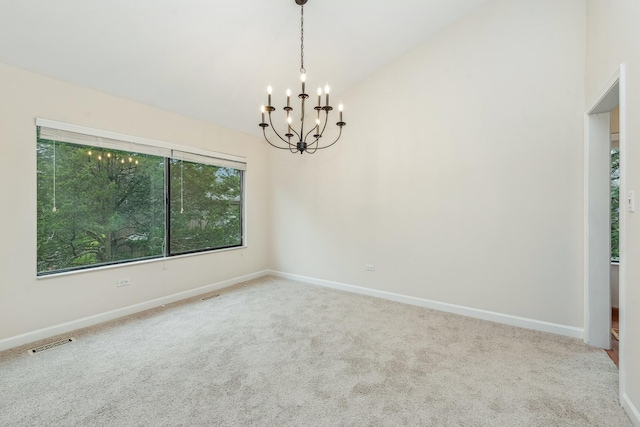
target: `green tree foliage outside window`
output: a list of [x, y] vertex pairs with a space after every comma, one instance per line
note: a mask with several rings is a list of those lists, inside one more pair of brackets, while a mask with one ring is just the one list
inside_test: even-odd
[[610, 176], [611, 180], [610, 201], [610, 205], [611, 217], [610, 221], [611, 231], [611, 257], [612, 261], [619, 261], [619, 205], [620, 165], [619, 150], [614, 148], [611, 152], [611, 165]]
[[169, 163], [170, 167], [170, 254], [188, 253], [205, 249], [238, 246], [242, 243], [241, 171], [235, 169], [171, 159]]
[[[39, 275], [69, 270], [232, 246], [242, 245], [242, 220], [241, 216], [242, 172], [235, 169], [178, 161], [163, 157], [53, 141], [37, 138], [37, 270]], [[165, 170], [171, 169], [171, 187], [179, 192], [171, 191], [168, 208], [165, 198]], [[166, 221], [169, 207], [170, 233]], [[166, 244], [166, 235], [174, 237]], [[182, 166], [175, 175], [177, 164]]]

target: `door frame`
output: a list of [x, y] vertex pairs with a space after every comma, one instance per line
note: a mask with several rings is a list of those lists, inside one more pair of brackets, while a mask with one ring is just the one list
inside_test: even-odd
[[[610, 178], [608, 165], [606, 171], [606, 181], [603, 182], [604, 169], [602, 156], [606, 149], [606, 164], [610, 165], [610, 147], [609, 124], [610, 111], [619, 104], [620, 133], [619, 138], [620, 168], [619, 251], [619, 321], [620, 325], [619, 386], [620, 399], [625, 393], [625, 368], [626, 364], [624, 346], [626, 333], [625, 320], [626, 276], [626, 217], [627, 211], [626, 168], [626, 82], [625, 64], [621, 64], [617, 71], [604, 86], [594, 101], [587, 109], [585, 115], [584, 171], [585, 175], [584, 200], [584, 241], [585, 245], [584, 262], [584, 341], [590, 345], [603, 348], [609, 348], [611, 315], [610, 290], [610, 227], [606, 227], [607, 243], [603, 243], [603, 223], [609, 224], [610, 195], [608, 185], [605, 193], [603, 186]], [[602, 207], [606, 205], [606, 220]]]

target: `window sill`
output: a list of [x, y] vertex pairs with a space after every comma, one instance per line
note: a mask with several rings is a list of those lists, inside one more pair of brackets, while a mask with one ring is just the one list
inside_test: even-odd
[[186, 254], [170, 256], [164, 256], [156, 258], [122, 263], [88, 268], [71, 271], [47, 274], [47, 275], [36, 276], [36, 280], [46, 280], [46, 279], [72, 275], [92, 273], [97, 271], [101, 271], [135, 266], [161, 262], [163, 263], [170, 262], [175, 259], [182, 259], [190, 257], [202, 256], [231, 251], [244, 250], [248, 248], [246, 245], [228, 248], [218, 249]]

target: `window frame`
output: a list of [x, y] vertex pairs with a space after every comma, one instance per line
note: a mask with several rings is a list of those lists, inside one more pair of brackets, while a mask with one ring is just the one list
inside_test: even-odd
[[[36, 279], [100, 270], [122, 266], [162, 261], [173, 258], [178, 258], [232, 250], [243, 249], [247, 247], [246, 222], [246, 175], [248, 167], [246, 157], [200, 149], [191, 147], [85, 127], [41, 118], [35, 118], [36, 144], [39, 138], [38, 129], [42, 128], [79, 134], [102, 141], [104, 139], [121, 143], [121, 147], [112, 149], [117, 150], [150, 154], [147, 148], [153, 151], [153, 155], [164, 157], [164, 173], [165, 241], [162, 255], [158, 255], [62, 269], [49, 272], [40, 272], [36, 270]], [[187, 161], [220, 167], [229, 167], [240, 171], [240, 243], [236, 245], [208, 248], [172, 254], [170, 252], [170, 187], [170, 160], [178, 158], [173, 153], [179, 153], [183, 156], [190, 156], [204, 161], [192, 160]], [[90, 145], [87, 143], [60, 140], [71, 144]], [[137, 151], [134, 147], [142, 147], [143, 151]], [[155, 154], [156, 149], [164, 154]]]

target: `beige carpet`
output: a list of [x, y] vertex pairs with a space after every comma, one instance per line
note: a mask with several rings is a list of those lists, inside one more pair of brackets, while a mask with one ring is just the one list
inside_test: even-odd
[[401, 426], [621, 426], [632, 425], [617, 402], [617, 370], [604, 351], [587, 347], [581, 341], [457, 316], [393, 302], [268, 277], [222, 291], [220, 296], [206, 301], [195, 299], [73, 333], [78, 341], [31, 356], [24, 348], [0, 353], [0, 426]]

